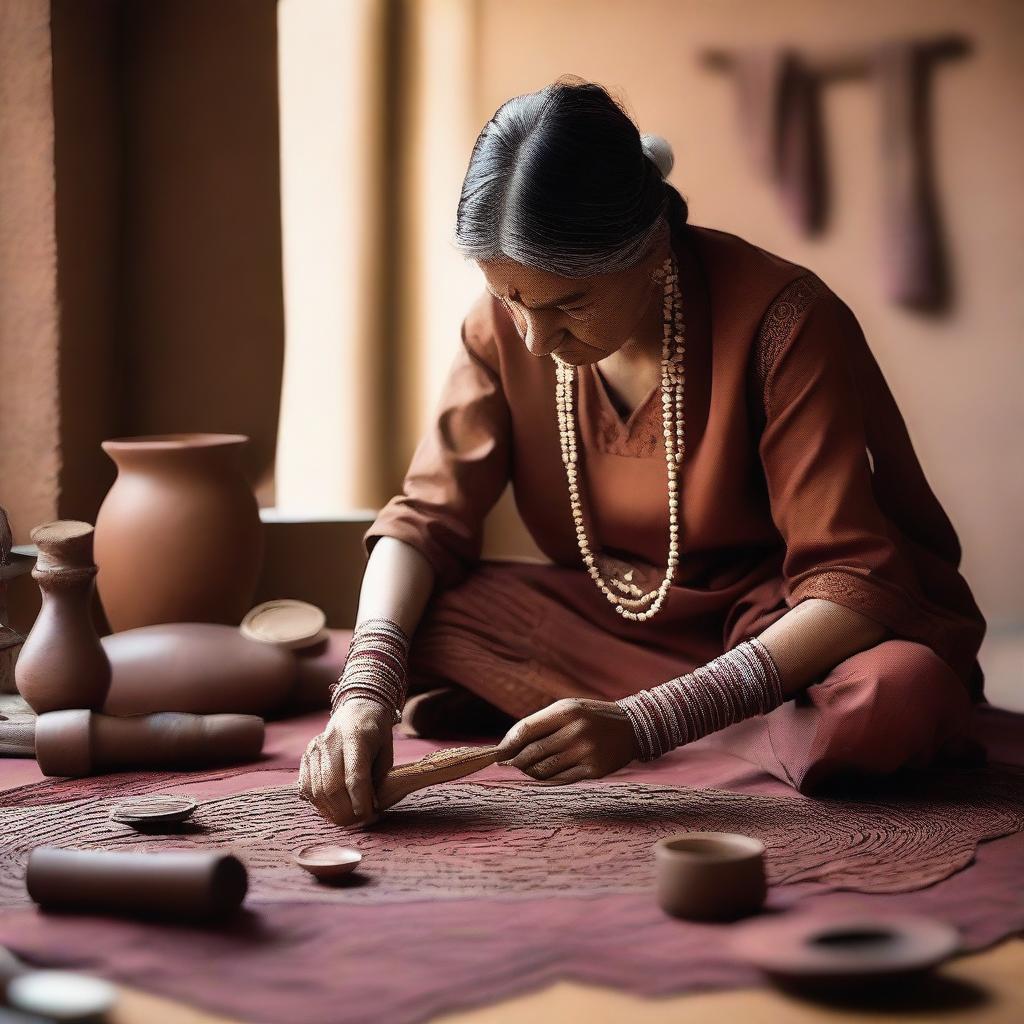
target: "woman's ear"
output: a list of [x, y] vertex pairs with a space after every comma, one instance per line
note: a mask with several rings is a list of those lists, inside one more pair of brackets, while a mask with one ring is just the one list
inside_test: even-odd
[[642, 261], [643, 270], [655, 280], [659, 280], [661, 267], [671, 253], [671, 232], [667, 221], [663, 217], [652, 240], [647, 254]]

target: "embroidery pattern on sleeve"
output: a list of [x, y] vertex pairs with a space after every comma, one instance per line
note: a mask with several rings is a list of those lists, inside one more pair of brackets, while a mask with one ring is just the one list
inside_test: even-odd
[[785, 287], [772, 302], [763, 318], [756, 343], [755, 370], [761, 393], [765, 394], [771, 371], [781, 351], [794, 332], [807, 308], [816, 297], [822, 293], [823, 284], [815, 274], [807, 274], [795, 280]]

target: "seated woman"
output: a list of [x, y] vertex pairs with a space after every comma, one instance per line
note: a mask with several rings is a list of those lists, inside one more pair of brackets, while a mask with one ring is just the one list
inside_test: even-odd
[[[603, 776], [699, 738], [747, 759], [804, 791], [917, 766], [969, 750], [970, 711], [983, 686], [977, 655], [986, 624], [959, 569], [958, 536], [925, 479], [901, 415], [852, 311], [815, 273], [726, 232], [689, 224], [686, 202], [665, 179], [673, 159], [664, 139], [643, 135], [602, 87], [565, 80], [504, 103], [482, 130], [473, 149], [457, 213], [456, 245], [482, 270], [488, 286], [468, 312], [432, 426], [415, 452], [402, 487], [363, 536], [368, 555], [357, 619], [325, 731], [310, 743], [300, 767], [299, 792], [329, 819], [346, 795], [360, 820], [373, 816], [375, 786], [392, 764], [392, 731], [409, 689], [455, 688], [511, 726], [503, 742], [506, 759], [534, 778], [558, 784]], [[552, 564], [480, 559], [483, 520], [511, 480], [521, 519]]]

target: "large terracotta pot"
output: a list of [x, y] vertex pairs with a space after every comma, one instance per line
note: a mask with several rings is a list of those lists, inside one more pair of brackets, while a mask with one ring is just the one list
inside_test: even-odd
[[251, 605], [262, 560], [263, 536], [256, 499], [237, 462], [238, 451], [249, 439], [243, 435], [190, 433], [111, 439], [101, 445], [118, 467], [118, 477], [99, 510], [96, 526], [95, 557], [99, 569], [97, 588], [111, 629], [116, 632], [146, 625], [175, 622], [210, 622], [237, 625]]

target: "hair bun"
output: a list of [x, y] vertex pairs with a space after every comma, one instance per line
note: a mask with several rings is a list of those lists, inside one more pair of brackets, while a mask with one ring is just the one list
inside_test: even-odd
[[674, 165], [674, 155], [670, 143], [662, 136], [655, 134], [645, 134], [640, 137], [644, 155], [657, 166], [663, 178], [667, 178]]

